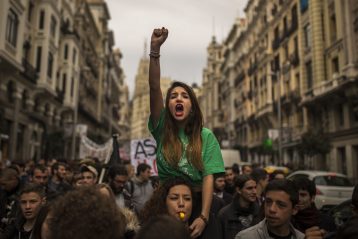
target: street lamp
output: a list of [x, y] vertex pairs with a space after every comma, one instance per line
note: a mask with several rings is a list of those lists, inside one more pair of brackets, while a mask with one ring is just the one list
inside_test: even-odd
[[[281, 165], [283, 164], [282, 153], [282, 120], [281, 101], [281, 72], [279, 68], [276, 72], [270, 73], [275, 76], [278, 82], [278, 116], [277, 114], [278, 120], [278, 164]], [[282, 67], [283, 67], [283, 70], [284, 74], [287, 73], [291, 66], [290, 62], [285, 62]]]

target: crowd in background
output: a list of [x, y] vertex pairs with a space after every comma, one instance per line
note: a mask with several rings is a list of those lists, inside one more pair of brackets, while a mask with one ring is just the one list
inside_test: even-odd
[[[136, 169], [130, 163], [113, 165], [105, 169], [103, 182], [99, 182], [102, 170], [97, 160], [87, 159], [75, 163], [52, 160], [47, 162], [43, 160], [36, 164], [31, 161], [25, 164], [15, 162], [0, 171], [0, 238], [33, 238], [47, 238], [51, 239], [64, 238], [190, 238], [190, 231], [188, 227], [193, 219], [191, 216], [197, 205], [195, 189], [185, 178], [175, 177], [160, 183], [158, 177], [151, 175], [151, 166], [140, 163]], [[356, 186], [352, 196], [352, 209], [356, 214], [341, 227], [337, 228], [332, 217], [319, 211], [315, 206], [314, 201], [316, 190], [315, 184], [309, 178], [292, 181], [285, 179], [285, 173], [279, 171], [269, 174], [262, 168], [245, 165], [240, 168], [235, 165], [225, 168], [225, 173], [214, 175], [214, 191], [209, 220], [205, 222], [207, 226], [199, 238], [227, 239], [240, 238], [287, 238], [279, 235], [287, 229], [291, 238], [358, 238], [358, 190]]]

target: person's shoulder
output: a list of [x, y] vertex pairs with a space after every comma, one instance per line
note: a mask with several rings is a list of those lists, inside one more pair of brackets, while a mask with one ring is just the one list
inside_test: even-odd
[[245, 229], [239, 232], [235, 237], [235, 239], [240, 238], [257, 238], [254, 236], [256, 236], [258, 232], [258, 228], [263, 225], [259, 224], [257, 224], [251, 227]]
[[202, 137], [206, 139], [214, 139], [214, 138], [216, 139], [215, 135], [212, 130], [211, 130], [208, 128], [203, 127], [201, 133]]
[[202, 133], [207, 134], [213, 134], [212, 130], [211, 130], [208, 128], [203, 127], [202, 129]]
[[223, 217], [228, 216], [228, 215], [233, 213], [234, 212], [233, 203], [229, 203], [229, 204], [223, 207], [219, 210], [218, 215], [219, 217]]

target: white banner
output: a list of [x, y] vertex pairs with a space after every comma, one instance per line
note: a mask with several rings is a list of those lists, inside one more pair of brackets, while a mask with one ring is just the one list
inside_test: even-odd
[[101, 145], [97, 144], [84, 135], [82, 135], [80, 142], [79, 158], [82, 159], [89, 157], [90, 158], [98, 158], [100, 162], [106, 162], [109, 158], [111, 156], [112, 150], [113, 140], [112, 138], [105, 143]]
[[135, 168], [136, 169], [139, 163], [145, 163], [152, 167], [152, 175], [158, 175], [158, 173], [156, 163], [156, 143], [154, 139], [152, 138], [144, 138], [146, 139], [141, 139], [131, 140], [131, 149], [130, 151], [131, 163]]

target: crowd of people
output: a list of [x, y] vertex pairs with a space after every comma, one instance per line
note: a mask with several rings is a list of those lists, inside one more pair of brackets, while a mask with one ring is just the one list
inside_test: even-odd
[[352, 210], [356, 213], [343, 227], [337, 228], [332, 217], [319, 211], [314, 204], [316, 189], [314, 182], [308, 179], [299, 179], [291, 181], [281, 177], [271, 179], [264, 169], [244, 165], [239, 173], [231, 167], [226, 167], [224, 173], [214, 174], [212, 202], [204, 230], [196, 237], [192, 236], [190, 226], [198, 216], [193, 213], [201, 207], [194, 185], [187, 178], [174, 176], [158, 184], [158, 176], [151, 176], [151, 167], [140, 163], [133, 174], [133, 166], [129, 164], [118, 164], [109, 168], [105, 178], [105, 183], [98, 183], [98, 166], [94, 160], [84, 160], [71, 167], [66, 163], [50, 161], [54, 164], [14, 164], [0, 170], [0, 238], [42, 239], [63, 238], [205, 238], [212, 239], [275, 238], [356, 238], [358, 234], [358, 187], [356, 186], [352, 196]]
[[338, 229], [332, 217], [321, 212], [315, 207], [316, 185], [308, 179], [286, 180], [284, 172], [275, 172], [269, 175], [265, 169], [248, 165], [224, 167], [219, 143], [211, 130], [203, 127], [203, 117], [195, 94], [191, 87], [181, 82], [174, 82], [168, 91], [164, 100], [160, 86], [160, 48], [167, 38], [169, 33], [167, 29], [163, 28], [152, 31], [149, 72], [150, 106], [151, 114], [148, 123], [148, 127], [157, 143], [156, 157], [158, 176], [151, 176], [151, 166], [141, 162], [136, 168], [128, 162], [105, 166], [106, 172], [102, 180], [99, 175], [102, 166], [95, 159], [87, 159], [76, 162], [72, 161], [42, 160], [36, 163], [28, 160], [27, 164], [14, 161], [6, 167], [0, 169], [0, 239], [65, 239], [69, 238], [84, 239], [162, 239], [166, 238], [183, 239], [195, 238], [202, 239], [303, 239], [340, 238], [349, 239], [358, 238], [358, 186], [355, 187], [352, 197], [352, 211], [356, 214]]

